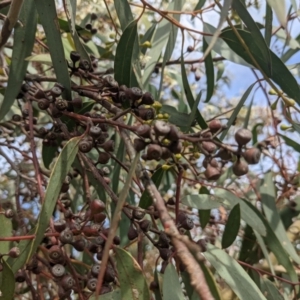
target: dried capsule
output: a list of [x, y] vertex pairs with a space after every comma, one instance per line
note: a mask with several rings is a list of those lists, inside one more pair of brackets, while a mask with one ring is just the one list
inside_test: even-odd
[[181, 227], [187, 230], [189, 230], [193, 229], [194, 225], [194, 223], [192, 219], [183, 212], [180, 212], [178, 215], [178, 223], [179, 227]]
[[202, 238], [203, 239], [199, 239], [196, 243], [200, 248], [201, 250], [199, 251], [204, 252], [207, 250], [206, 243], [207, 245], [207, 241], [206, 240]]
[[145, 220], [140, 221], [139, 224], [140, 227], [143, 232], [147, 232], [149, 231], [151, 227], [151, 223], [150, 221], [145, 219]]
[[131, 241], [137, 238], [138, 236], [138, 232], [134, 226], [135, 225], [131, 224], [128, 230], [128, 231], [127, 235], [129, 240]]
[[155, 121], [154, 126], [155, 127], [153, 127], [156, 134], [156, 135], [161, 136], [165, 136], [170, 132], [171, 128], [169, 124], [164, 121], [160, 120], [156, 120], [158, 121]]
[[48, 251], [48, 254], [50, 258], [51, 259], [55, 261], [62, 258], [63, 254], [61, 247], [57, 245], [53, 245]]
[[164, 261], [165, 259], [165, 261], [169, 259], [172, 253], [172, 251], [170, 249], [166, 248], [159, 248], [158, 251], [159, 249], [160, 256]]
[[86, 139], [82, 139], [79, 143], [78, 148], [79, 146], [79, 150], [83, 153], [88, 153], [93, 147], [93, 143]]
[[101, 128], [97, 126], [91, 126], [89, 130], [90, 137], [91, 136], [94, 138], [96, 138], [100, 136], [102, 132]]
[[75, 97], [71, 102], [74, 107], [79, 109], [82, 108], [82, 98], [80, 97]]
[[99, 146], [107, 152], [113, 152], [114, 150], [114, 141], [112, 140], [107, 140], [107, 141]]
[[118, 88], [118, 82], [110, 75], [109, 75], [105, 77], [105, 80], [109, 87], [116, 88]]
[[179, 138], [179, 132], [178, 128], [174, 125], [170, 125], [170, 130], [168, 134], [166, 136], [167, 139], [171, 141], [177, 141]]
[[82, 237], [77, 238], [74, 242], [73, 240], [72, 245], [74, 248], [74, 249], [80, 252], [83, 252], [86, 247], [87, 247], [87, 243], [85, 239]]
[[61, 232], [59, 236], [59, 240], [64, 244], [71, 244], [73, 241], [73, 234], [71, 230], [67, 229], [65, 229], [65, 230]]
[[143, 95], [143, 93], [141, 89], [137, 87], [131, 87], [133, 88], [128, 88], [126, 91], [127, 97], [133, 100], [134, 101], [141, 99], [141, 98]]
[[148, 124], [144, 124], [140, 126], [139, 126], [136, 131], [136, 134], [140, 136], [145, 138], [149, 138], [150, 136], [150, 132], [151, 128]]
[[73, 63], [75, 63], [79, 61], [81, 56], [80, 55], [79, 53], [75, 51], [71, 51], [70, 54], [70, 59], [71, 59]]
[[214, 152], [215, 151], [217, 147], [213, 142], [207, 141], [203, 141], [201, 144], [201, 145], [203, 149], [204, 150], [210, 154]]
[[250, 142], [252, 138], [252, 134], [250, 130], [243, 128], [242, 128], [238, 130], [237, 131], [235, 134], [235, 139], [239, 146], [241, 146], [245, 145], [249, 142]]
[[55, 264], [51, 269], [51, 273], [54, 277], [59, 278], [63, 276], [64, 276], [65, 272], [65, 267], [61, 264]]
[[222, 158], [221, 159], [226, 161], [231, 160], [233, 156], [231, 152], [226, 149], [222, 148], [221, 148], [217, 154], [216, 157]]
[[13, 247], [9, 250], [8, 255], [8, 256], [12, 258], [16, 258], [19, 257], [20, 253], [21, 253], [19, 248], [17, 247]]
[[115, 236], [113, 239], [113, 244], [116, 245], [120, 245], [121, 241], [120, 237], [119, 236]]
[[213, 119], [210, 123], [209, 121], [208, 127], [212, 133], [214, 133], [218, 131], [222, 128], [222, 124], [220, 120], [216, 119], [214, 121]]
[[111, 156], [109, 153], [105, 152], [100, 152], [98, 158], [97, 163], [103, 164], [107, 164]]
[[53, 226], [54, 226], [55, 231], [59, 232], [63, 232], [61, 231], [65, 230], [66, 226], [66, 221], [64, 220], [61, 220], [54, 222]]
[[81, 59], [79, 63], [79, 68], [85, 71], [91, 70], [90, 69], [91, 67], [89, 61], [85, 59]]
[[134, 140], [134, 144], [133, 142], [134, 149], [138, 152], [139, 152], [145, 149], [147, 145], [147, 144], [143, 139], [137, 138], [135, 139]]
[[95, 291], [97, 286], [97, 282], [98, 282], [97, 278], [90, 278], [87, 282], [87, 288], [91, 291]]
[[16, 122], [20, 122], [22, 119], [22, 117], [18, 114], [14, 114], [12, 117], [12, 121]]
[[109, 265], [108, 265], [105, 272], [104, 277], [104, 281], [108, 283], [113, 282], [115, 278], [115, 273], [113, 268]]
[[62, 93], [62, 89], [60, 87], [56, 86], [54, 86], [50, 91], [51, 95], [55, 98], [59, 97]]
[[248, 173], [249, 168], [248, 167], [248, 163], [245, 161], [239, 158], [235, 162], [232, 167], [233, 173], [237, 176], [242, 176]]
[[94, 222], [98, 224], [99, 224], [103, 223], [107, 216], [103, 213], [97, 213], [99, 214], [94, 214], [93, 217]]
[[6, 218], [12, 218], [14, 215], [14, 211], [11, 209], [7, 209], [6, 211], [5, 209], [5, 214], [4, 214]]
[[48, 99], [44, 98], [38, 100], [38, 105], [39, 109], [43, 110], [47, 110], [48, 109], [50, 105], [50, 101]]
[[257, 148], [252, 148], [248, 149], [242, 154], [244, 158], [248, 164], [257, 164], [259, 162], [261, 154], [261, 151]]
[[170, 243], [170, 239], [168, 237], [165, 232], [161, 231], [159, 235], [159, 238], [157, 243], [158, 247], [165, 248], [169, 248]]
[[147, 159], [151, 160], [153, 160], [151, 159], [158, 160], [160, 159], [162, 154], [162, 150], [161, 146], [160, 146], [156, 144], [150, 144], [147, 149]]
[[145, 92], [142, 97], [142, 101], [141, 104], [148, 105], [152, 105], [154, 103], [154, 99], [153, 95], [149, 92]]
[[55, 103], [55, 107], [60, 111], [63, 111], [67, 109], [68, 107], [68, 101], [61, 99], [57, 99]]
[[16, 274], [15, 275], [15, 281], [19, 283], [21, 283], [25, 281], [25, 271], [23, 270], [18, 270]]
[[148, 108], [140, 107], [134, 111], [138, 117], [139, 117], [143, 120], [145, 120], [145, 121], [154, 119], [155, 115], [155, 110], [152, 108]]
[[75, 284], [75, 281], [71, 275], [66, 275], [62, 278], [61, 282], [61, 286], [62, 286], [64, 290], [68, 290], [72, 289]]
[[143, 209], [137, 208], [135, 209], [134, 209], [132, 213], [132, 217], [135, 219], [140, 220], [145, 216], [145, 211], [141, 210]]
[[208, 164], [204, 174], [207, 180], [216, 180], [220, 178], [221, 174], [221, 172], [219, 168], [216, 168], [214, 167], [210, 164]]
[[91, 272], [92, 276], [93, 276], [97, 278], [100, 271], [100, 265], [98, 264], [94, 264], [91, 268]]
[[179, 140], [175, 141], [174, 141], [168, 145], [168, 149], [174, 154], [178, 154], [182, 152], [182, 147], [183, 149], [182, 142]]

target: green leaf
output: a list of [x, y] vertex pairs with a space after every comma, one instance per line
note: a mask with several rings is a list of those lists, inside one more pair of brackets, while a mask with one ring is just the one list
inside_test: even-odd
[[[300, 92], [298, 84], [294, 77], [283, 62], [271, 51], [272, 73], [270, 72], [268, 64], [264, 60], [260, 54], [259, 47], [253, 41], [254, 38], [251, 33], [245, 30], [240, 29], [236, 28], [239, 34], [246, 44], [250, 52], [265, 74], [281, 87], [281, 88], [287, 95], [295, 100], [300, 105]], [[232, 50], [244, 59], [244, 60], [253, 65], [253, 61], [243, 47], [235, 34], [231, 29], [226, 28], [222, 32], [220, 36], [229, 46]]]
[[256, 82], [251, 85], [250, 85], [243, 95], [241, 99], [232, 113], [227, 123], [227, 129], [224, 130], [221, 135], [220, 138], [221, 142], [224, 139], [232, 125], [235, 121], [240, 111], [244, 104], [251, 92]]
[[[199, 0], [194, 9], [193, 10], [193, 11], [197, 11], [201, 9], [202, 9], [202, 8], [204, 5], [206, 1], [207, 0]], [[193, 15], [192, 20], [194, 17]]]
[[257, 25], [253, 19], [252, 18], [248, 10], [242, 0], [234, 0], [232, 3], [232, 8], [236, 10], [236, 11], [243, 21], [251, 33], [252, 37], [253, 37], [252, 42], [256, 44], [261, 56], [269, 70], [271, 72], [272, 68], [270, 51]]
[[[185, 68], [183, 52], [183, 48], [182, 47], [181, 54], [181, 71], [182, 81], [184, 89], [185, 94], [187, 99], [188, 104], [191, 110], [193, 109], [195, 101], [193, 95], [188, 81], [186, 72]], [[208, 127], [203, 117], [198, 109], [197, 109], [195, 118], [201, 128], [204, 129]]]
[[280, 134], [278, 135], [285, 141], [287, 145], [293, 148], [299, 153], [300, 153], [300, 144], [296, 142], [294, 141], [296, 140], [291, 139], [284, 135]]
[[207, 250], [204, 254], [205, 257], [211, 264], [222, 278], [225, 281], [238, 297], [240, 299], [266, 299], [253, 281], [243, 268], [231, 257], [224, 251], [210, 244], [207, 244]]
[[159, 279], [159, 275], [157, 269], [155, 269], [154, 274], [154, 278], [155, 282], [159, 285], [158, 286], [153, 292], [155, 296], [155, 300], [163, 300], [161, 292], [162, 288], [161, 285], [161, 281]]
[[23, 3], [19, 18], [19, 19], [23, 26], [18, 26], [14, 31], [14, 38], [13, 49], [9, 74], [7, 85], [5, 92], [4, 99], [0, 108], [0, 119], [1, 121], [9, 111], [15, 100], [20, 90], [27, 68], [29, 62], [24, 59], [30, 55], [31, 55], [35, 39], [35, 35], [37, 23], [37, 15], [34, 2], [35, 1], [29, 0]]
[[267, 173], [264, 178], [264, 181], [260, 188], [261, 199], [264, 213], [273, 231], [282, 245], [286, 251], [297, 264], [300, 264], [300, 259], [294, 247], [288, 238], [286, 231], [283, 225], [279, 214], [277, 210], [276, 203], [276, 197], [275, 186], [272, 179], [273, 177], [272, 173]]
[[75, 46], [77, 52], [80, 53], [81, 57], [82, 58], [88, 61], [91, 66], [91, 64], [90, 57], [87, 52], [83, 44], [80, 39], [76, 29], [76, 4], [77, 6], [76, 0], [66, 0], [65, 5], [66, 9], [65, 11], [67, 18], [69, 26], [70, 32], [72, 36]]
[[44, 165], [48, 170], [49, 168], [51, 163], [55, 157], [56, 155], [56, 151], [59, 149], [56, 147], [45, 145], [43, 143], [42, 148], [42, 157]]
[[[142, 195], [140, 199], [139, 206], [144, 209], [147, 209], [152, 203], [152, 198], [148, 192], [149, 191], [145, 190]], [[165, 171], [161, 168], [154, 172], [154, 173], [151, 178], [151, 179], [157, 188], [159, 188], [160, 182], [161, 184], [162, 179], [165, 174]]]
[[253, 135], [252, 144], [254, 145], [258, 142], [258, 138], [257, 140], [258, 133], [257, 132], [259, 128], [263, 128], [264, 126], [264, 124], [263, 123], [259, 123], [255, 125], [252, 130], [252, 137]]
[[43, 203], [36, 226], [31, 232], [31, 234], [35, 234], [35, 239], [29, 242], [24, 242], [20, 248], [21, 254], [18, 258], [12, 262], [11, 266], [14, 272], [21, 268], [24, 264], [28, 262], [40, 244], [44, 237], [44, 233], [49, 225], [50, 218], [51, 218], [56, 205], [57, 199], [59, 195], [62, 185], [69, 171], [78, 151], [78, 144], [80, 140], [80, 137], [76, 137], [69, 140], [64, 147], [59, 155], [51, 173], [47, 187]]
[[257, 244], [256, 236], [252, 228], [247, 224], [245, 229], [243, 238], [242, 245], [239, 255], [239, 260], [245, 262], [246, 262], [252, 265], [259, 261], [261, 257], [259, 254], [258, 250], [260, 250]]
[[[157, 25], [157, 23], [153, 23], [148, 29], [145, 33], [141, 39], [140, 44], [141, 42], [141, 45], [145, 43], [146, 41], [150, 41], [148, 42], [152, 43], [152, 41]], [[141, 52], [144, 56], [146, 53], [148, 48], [144, 47], [141, 50]]]
[[266, 278], [262, 277], [260, 277], [261, 289], [262, 293], [265, 295], [268, 300], [282, 300], [285, 298], [280, 294], [279, 290], [280, 289], [276, 287], [273, 282], [272, 282]]
[[[0, 229], [1, 227], [0, 233], [0, 237], [2, 238], [12, 236], [13, 227], [12, 226], [12, 220], [8, 218], [6, 218], [4, 214], [0, 214]], [[0, 244], [0, 254], [4, 254], [9, 252], [10, 248], [11, 248], [10, 245], [11, 242], [7, 241], [1, 241]]]
[[266, 44], [267, 44], [269, 48], [270, 46], [272, 35], [272, 29], [273, 17], [273, 13], [271, 8], [266, 1], [266, 9], [265, 26], [265, 38]]
[[240, 220], [241, 218], [240, 205], [238, 204], [233, 207], [233, 208], [230, 213], [227, 220], [222, 238], [222, 248], [228, 248], [235, 240], [238, 234], [240, 226]]
[[124, 0], [115, 0], [114, 3], [117, 14], [121, 25], [123, 32], [128, 25], [130, 23], [133, 21], [133, 17], [131, 9], [129, 4], [128, 1]]
[[39, 19], [44, 29], [53, 65], [57, 80], [57, 81], [63, 85], [65, 89], [63, 93], [65, 99], [71, 100], [71, 86], [69, 74], [64, 52], [61, 36], [58, 18], [57, 18], [55, 2], [54, 0], [35, 0], [35, 4], [39, 15]]
[[185, 196], [181, 199], [181, 203], [188, 206], [192, 208], [196, 208], [202, 210], [208, 210], [218, 208], [220, 207], [224, 200], [220, 197], [214, 195], [202, 194], [194, 194]]
[[254, 97], [255, 96], [253, 96], [250, 104], [247, 110], [247, 113], [245, 119], [243, 128], [244, 127], [246, 130], [248, 127], [251, 115], [251, 111], [253, 103]]
[[116, 247], [115, 250], [114, 249], [117, 263], [117, 267], [119, 278], [119, 282], [121, 282], [120, 288], [121, 292], [121, 299], [128, 299], [139, 300], [150, 299], [150, 296], [146, 280], [144, 276], [143, 272], [140, 267], [136, 261], [131, 255], [131, 254], [124, 250]]
[[[285, 249], [275, 234], [273, 229], [267, 221], [262, 215], [260, 211], [248, 201], [242, 199], [242, 200], [246, 206], [247, 205], [250, 210], [252, 210], [261, 221], [262, 222], [266, 230], [266, 234], [263, 239], [267, 246], [273, 253], [276, 257], [279, 263], [280, 264], [285, 268], [289, 276], [290, 280], [294, 282], [298, 282], [298, 278], [292, 263], [291, 262], [289, 257], [287, 254]], [[296, 285], [295, 287], [298, 292], [299, 289]]]
[[198, 214], [200, 223], [202, 230], [205, 228], [209, 221], [210, 220], [211, 210], [204, 210], [200, 209], [202, 210], [198, 210]]
[[25, 60], [27, 61], [43, 63], [48, 65], [52, 65], [51, 57], [50, 54], [36, 54], [38, 55], [27, 56]]
[[176, 270], [172, 263], [168, 264], [165, 270], [163, 277], [163, 299], [166, 300], [184, 300], [185, 298], [183, 294], [182, 290]]
[[[206, 98], [205, 102], [209, 102], [213, 94], [214, 90], [215, 83], [214, 82], [214, 67], [211, 52], [206, 56], [204, 63], [205, 63], [205, 67], [207, 84], [207, 89]], [[203, 40], [203, 52], [205, 52], [208, 46], [207, 42], [206, 41], [204, 37]]]
[[249, 208], [247, 204], [246, 206], [246, 202], [236, 196], [232, 193], [226, 190], [219, 188], [215, 188], [214, 190], [214, 194], [218, 197], [225, 199], [228, 201], [230, 207], [234, 207], [235, 205], [239, 203], [240, 204], [241, 214], [241, 218], [255, 230], [261, 234], [263, 236], [267, 235], [266, 234], [266, 228], [264, 224], [258, 215], [250, 209]]
[[286, 5], [284, 1], [280, 0], [267, 0], [268, 4], [272, 7], [275, 12], [276, 15], [280, 23], [285, 29], [287, 21], [286, 16]]
[[2, 280], [0, 288], [1, 293], [0, 300], [10, 300], [14, 299], [15, 283], [15, 279], [14, 274], [11, 269], [7, 262], [4, 260], [2, 260], [2, 263], [3, 269], [1, 273], [2, 273]]
[[[244, 59], [231, 50], [229, 46], [221, 39], [219, 38], [214, 45], [213, 48], [214, 51], [219, 54], [223, 57], [232, 62], [248, 67], [252, 67], [251, 64], [247, 63]], [[207, 23], [203, 22], [203, 31], [212, 35], [216, 32], [217, 29], [211, 25]], [[211, 42], [212, 37], [208, 36], [204, 36], [208, 44], [209, 43]]]
[[137, 35], [137, 21], [132, 21], [126, 28], [123, 33], [117, 46], [114, 65], [116, 66], [114, 70], [115, 74], [115, 78], [119, 85], [126, 84], [124, 85], [130, 86], [131, 82], [132, 58], [135, 40]]

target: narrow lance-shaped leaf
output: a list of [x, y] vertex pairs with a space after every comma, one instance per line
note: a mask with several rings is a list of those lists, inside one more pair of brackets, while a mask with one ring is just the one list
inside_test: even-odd
[[33, 48], [35, 36], [37, 21], [37, 15], [35, 7], [33, 0], [26, 0], [23, 4], [20, 16], [20, 22], [22, 22], [22, 26], [18, 26], [14, 31], [14, 42], [8, 81], [5, 91], [4, 99], [0, 108], [0, 120], [3, 119], [10, 109], [14, 102], [16, 97], [19, 93], [27, 68], [29, 62], [24, 59], [29, 56], [30, 56]]
[[238, 204], [233, 207], [233, 208], [230, 213], [227, 220], [222, 238], [222, 248], [226, 248], [230, 246], [235, 240], [238, 234], [238, 233], [240, 226], [240, 220], [241, 218], [240, 205]]
[[286, 6], [285, 1], [279, 0], [267, 0], [268, 4], [273, 8], [278, 19], [280, 23], [285, 29], [287, 21], [286, 16]]
[[[214, 90], [215, 83], [214, 80], [214, 67], [211, 52], [207, 54], [207, 55], [204, 62], [205, 64], [205, 68], [207, 85], [207, 89], [206, 98], [205, 102], [209, 102], [213, 94]], [[206, 41], [204, 37], [203, 40], [203, 51], [205, 52], [208, 46], [207, 42]]]
[[137, 300], [150, 299], [150, 296], [146, 280], [144, 276], [143, 272], [135, 259], [131, 255], [131, 254], [124, 250], [120, 248], [115, 248], [115, 255], [117, 263], [118, 276], [119, 280], [122, 284], [120, 285], [121, 295], [121, 299], [130, 299]]
[[290, 241], [287, 236], [286, 231], [283, 225], [279, 214], [276, 205], [276, 201], [275, 186], [272, 179], [272, 173], [267, 173], [264, 178], [264, 181], [260, 188], [261, 199], [263, 207], [263, 210], [265, 214], [266, 218], [270, 224], [270, 225], [277, 237], [284, 247], [286, 251], [297, 264], [300, 264], [300, 259], [294, 247]]
[[78, 151], [78, 144], [80, 140], [79, 136], [69, 140], [62, 150], [54, 166], [50, 176], [45, 195], [44, 200], [39, 217], [37, 223], [35, 227], [30, 233], [35, 235], [35, 239], [29, 242], [22, 243], [21, 254], [16, 261], [15, 259], [11, 264], [12, 268], [14, 272], [23, 267], [24, 264], [28, 262], [40, 244], [44, 237], [44, 233], [49, 225], [50, 218], [51, 218], [63, 183], [75, 158]]
[[269, 68], [270, 72], [272, 72], [271, 58], [270, 51], [267, 45], [265, 40], [262, 35], [256, 23], [253, 19], [245, 5], [242, 0], [233, 0], [232, 7], [232, 8], [236, 10], [236, 11], [243, 21], [251, 33], [253, 37], [253, 38], [252, 42], [257, 44], [259, 50], [262, 57], [265, 61], [267, 67]]
[[269, 48], [270, 46], [272, 34], [272, 27], [273, 15], [272, 10], [268, 3], [266, 1], [266, 9], [265, 26], [265, 38], [266, 44], [267, 44]]
[[1, 273], [2, 273], [2, 281], [0, 287], [1, 294], [0, 299], [1, 300], [10, 300], [14, 298], [15, 284], [15, 279], [14, 274], [11, 269], [7, 262], [4, 260], [0, 263], [2, 263], [3, 269]]
[[174, 266], [170, 263], [171, 264], [168, 264], [165, 270], [163, 277], [163, 299], [166, 300], [183, 300], [186, 298], [183, 294], [181, 286], [179, 280], [178, 275]]
[[57, 80], [57, 81], [63, 85], [65, 89], [63, 93], [64, 97], [68, 100], [71, 100], [71, 86], [69, 74], [67, 64], [64, 53], [59, 24], [56, 12], [55, 0], [35, 0], [36, 8], [38, 12], [40, 21], [44, 29], [53, 65]]
[[240, 299], [257, 299], [266, 300], [266, 299], [253, 281], [242, 267], [231, 257], [224, 251], [210, 244], [207, 244], [207, 250], [204, 254], [205, 258], [209, 261], [216, 270], [221, 277], [230, 287], [238, 297]]
[[130, 86], [131, 79], [132, 59], [133, 49], [137, 33], [137, 22], [134, 20], [127, 26], [122, 35], [119, 42], [116, 50], [115, 61], [114, 66], [115, 64], [115, 78], [119, 85], [124, 84]]

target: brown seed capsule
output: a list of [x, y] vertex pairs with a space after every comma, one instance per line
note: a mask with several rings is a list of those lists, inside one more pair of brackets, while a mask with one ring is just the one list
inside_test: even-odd
[[142, 231], [147, 232], [149, 231], [151, 227], [151, 223], [150, 221], [145, 219], [145, 220], [140, 221], [139, 224], [140, 227]]
[[170, 130], [168, 134], [166, 136], [167, 139], [171, 141], [177, 141], [179, 138], [179, 132], [178, 128], [174, 125], [170, 125]]
[[113, 152], [114, 150], [114, 141], [112, 140], [107, 140], [107, 141], [99, 146], [107, 152]]
[[14, 247], [10, 249], [8, 253], [8, 256], [12, 258], [16, 258], [19, 257], [20, 253], [21, 253], [19, 248], [18, 247]]
[[159, 235], [158, 243], [157, 243], [159, 247], [164, 248], [169, 248], [170, 242], [170, 240], [165, 232], [161, 231]]
[[67, 229], [65, 229], [65, 230], [61, 232], [59, 236], [59, 240], [64, 244], [71, 244], [73, 241], [73, 234], [71, 230]]
[[116, 245], [120, 245], [121, 241], [120, 237], [119, 236], [115, 236], [113, 239], [113, 244]]
[[148, 124], [144, 124], [140, 126], [139, 126], [136, 131], [136, 134], [140, 136], [145, 138], [149, 138], [150, 136], [150, 132], [151, 128]]
[[208, 249], [207, 248], [206, 246], [207, 242], [206, 240], [202, 238], [203, 239], [200, 239], [195, 243], [202, 249], [199, 251], [204, 252]]
[[92, 276], [97, 278], [100, 271], [100, 265], [98, 264], [94, 264], [91, 268], [91, 272]]
[[145, 121], [154, 119], [155, 115], [155, 110], [153, 108], [149, 108], [139, 107], [139, 108], [135, 110], [136, 115], [139, 116], [142, 120], [146, 120]]
[[82, 139], [79, 143], [78, 148], [79, 146], [79, 150], [83, 153], [88, 153], [93, 147], [93, 143], [86, 139]]
[[204, 174], [207, 180], [216, 180], [220, 178], [221, 174], [221, 172], [219, 168], [216, 168], [214, 167], [210, 164], [208, 164], [206, 170]]
[[68, 290], [72, 289], [75, 284], [75, 281], [71, 275], [66, 275], [62, 278], [61, 282], [61, 286], [62, 286], [64, 290]]
[[242, 176], [248, 173], [248, 166], [247, 162], [239, 158], [235, 162], [232, 167], [233, 173], [237, 176]]
[[70, 58], [73, 62], [74, 63], [75, 63], [80, 60], [80, 56], [81, 57], [79, 53], [75, 51], [71, 51], [70, 54]]
[[20, 115], [16, 114], [15, 113], [12, 117], [12, 121], [17, 122], [19, 122], [23, 119], [22, 118]]
[[179, 227], [181, 227], [187, 230], [189, 230], [193, 229], [194, 225], [194, 223], [192, 219], [183, 212], [180, 212], [178, 215], [178, 223]]
[[87, 282], [87, 288], [91, 291], [95, 291], [97, 286], [97, 282], [98, 282], [97, 278], [90, 278]]
[[98, 224], [99, 224], [103, 223], [107, 216], [103, 213], [97, 213], [99, 214], [94, 214], [93, 217], [94, 222]]
[[133, 224], [131, 224], [128, 230], [128, 231], [127, 235], [129, 240], [131, 241], [137, 238], [138, 236], [138, 232], [135, 228]]
[[147, 144], [143, 139], [137, 138], [135, 139], [134, 140], [134, 144], [133, 142], [134, 149], [138, 152], [142, 151], [143, 150], [144, 150], [147, 145]]
[[60, 87], [56, 86], [54, 86], [50, 91], [51, 95], [55, 98], [59, 97], [62, 93], [62, 89]]
[[257, 148], [252, 148], [248, 149], [242, 154], [244, 158], [248, 164], [257, 164], [259, 162], [261, 154], [261, 151]]
[[91, 135], [94, 139], [95, 138], [99, 137], [102, 132], [101, 128], [97, 126], [91, 126], [89, 130], [90, 137]]
[[53, 245], [48, 251], [49, 258], [53, 260], [53, 261], [57, 261], [59, 259], [63, 256], [63, 253], [61, 247], [57, 245]]
[[71, 102], [74, 107], [79, 109], [82, 108], [82, 98], [80, 97], [75, 97]]
[[64, 276], [65, 272], [65, 267], [63, 265], [59, 264], [55, 264], [51, 269], [51, 273], [54, 277], [59, 278], [63, 276]]
[[144, 215], [145, 217], [145, 212], [141, 209], [137, 208], [133, 210], [132, 215], [133, 218], [139, 220], [143, 219]]
[[164, 260], [168, 260], [170, 257], [172, 253], [172, 251], [170, 249], [166, 248], [159, 248], [158, 251], [159, 249], [160, 257]]
[[214, 152], [215, 151], [217, 147], [213, 142], [207, 141], [203, 141], [201, 144], [201, 145], [203, 149], [204, 150], [210, 154]]
[[48, 109], [50, 105], [50, 101], [48, 99], [44, 98], [38, 100], [38, 105], [39, 109], [44, 110]]
[[54, 229], [58, 232], [63, 232], [61, 231], [65, 230], [66, 226], [66, 221], [64, 220], [61, 220], [54, 222], [54, 225], [53, 223]]
[[187, 52], [193, 52], [194, 51], [194, 47], [190, 45], [187, 47]]
[[86, 247], [87, 247], [87, 243], [85, 239], [82, 237], [77, 238], [74, 242], [73, 240], [72, 245], [75, 249], [76, 250], [80, 252], [83, 252]]
[[133, 88], [128, 88], [126, 91], [127, 97], [133, 99], [131, 100], [136, 101], [142, 98], [143, 94], [142, 90], [140, 88], [136, 87], [131, 87]]
[[105, 209], [105, 204], [102, 200], [98, 199], [95, 199], [91, 201], [89, 207], [90, 205], [91, 213], [92, 215], [100, 213], [104, 211]]
[[172, 157], [172, 153], [168, 148], [164, 147], [162, 147], [162, 153], [161, 158], [165, 160], [171, 157]]
[[183, 149], [182, 142], [179, 140], [175, 141], [173, 141], [169, 146], [168, 144], [168, 149], [174, 154], [178, 154], [182, 152], [182, 147]]
[[150, 160], [154, 159], [155, 160], [159, 160], [161, 158], [162, 150], [161, 146], [160, 146], [156, 144], [150, 144], [147, 149], [147, 158]]
[[155, 121], [154, 126], [154, 130], [156, 134], [156, 135], [161, 136], [165, 136], [170, 133], [171, 128], [169, 124], [164, 121], [160, 120], [156, 120], [158, 121]]
[[68, 107], [68, 101], [61, 99], [57, 99], [55, 103], [55, 107], [60, 111], [63, 111], [67, 109]]
[[158, 285], [157, 281], [152, 281], [150, 284], [149, 288], [151, 291], [155, 291], [159, 289], [159, 285]]
[[148, 105], [152, 105], [154, 103], [154, 99], [153, 95], [149, 92], [145, 92], [142, 97], [142, 101], [141, 104]]
[[236, 142], [240, 145], [239, 146], [247, 145], [246, 144], [251, 141], [252, 137], [252, 134], [250, 130], [243, 128], [242, 128], [238, 130], [237, 131], [235, 134], [235, 138]]
[[23, 270], [18, 270], [16, 274], [15, 275], [15, 281], [21, 283], [25, 281], [25, 271]]
[[118, 88], [118, 82], [110, 75], [109, 75], [105, 77], [105, 80], [109, 87], [114, 88]]
[[209, 121], [208, 127], [212, 133], [214, 133], [218, 131], [222, 128], [222, 124], [220, 120], [216, 119], [214, 121], [213, 119], [210, 123]]
[[103, 164], [107, 164], [111, 156], [109, 153], [105, 152], [100, 152], [99, 154], [97, 163]]
[[85, 59], [81, 59], [79, 63], [79, 68], [85, 71], [91, 70], [90, 69], [91, 67], [89, 61]]
[[104, 277], [104, 281], [108, 283], [113, 282], [115, 278], [115, 273], [113, 268], [109, 265], [108, 265], [105, 272]]
[[217, 154], [216, 157], [222, 158], [221, 159], [226, 161], [231, 160], [233, 156], [232, 153], [227, 150], [223, 148], [221, 148]]

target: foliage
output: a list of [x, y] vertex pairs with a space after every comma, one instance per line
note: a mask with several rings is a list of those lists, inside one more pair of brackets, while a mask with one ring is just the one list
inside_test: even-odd
[[[8, 300], [23, 297], [30, 299], [204, 299], [299, 299], [299, 240], [300, 224], [299, 161], [300, 143], [298, 66], [289, 62], [298, 55], [300, 34], [295, 35], [295, 24], [300, 16], [296, 1], [291, 1], [289, 11], [285, 12], [284, 1], [275, 0], [250, 2], [241, 0], [185, 2], [181, 0], [128, 2], [124, 0], [98, 1], [13, 0], [0, 2], [0, 9], [4, 19], [0, 37], [1, 64], [0, 129], [1, 196], [0, 201], [0, 298]], [[244, 66], [252, 77], [239, 99], [226, 95], [228, 85], [246, 80], [232, 77], [236, 64]], [[255, 16], [265, 9], [265, 16], [259, 23]]]

